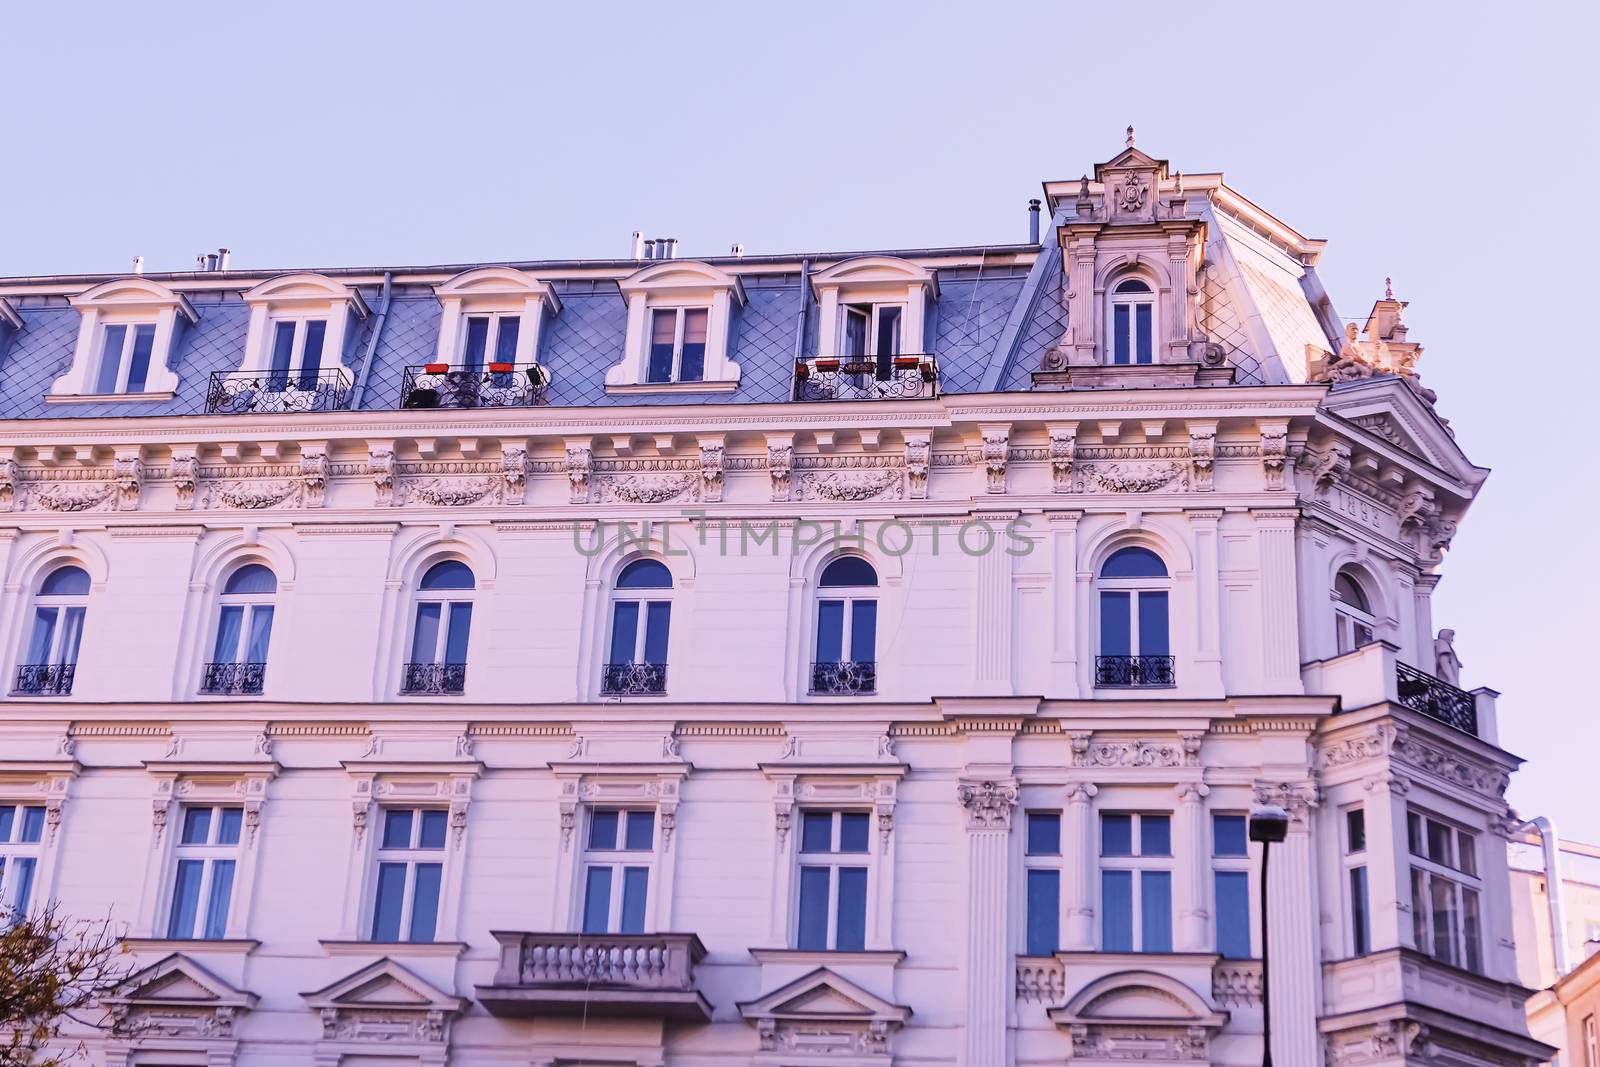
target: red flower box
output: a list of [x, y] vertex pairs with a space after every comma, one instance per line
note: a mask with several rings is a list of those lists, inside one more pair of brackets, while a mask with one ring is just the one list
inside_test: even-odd
[[897, 367], [904, 367], [908, 368], [918, 366], [920, 362], [919, 358], [915, 356], [899, 356], [894, 358], [894, 365]]
[[431, 374], [440, 374], [448, 372], [449, 368], [449, 364], [445, 363], [430, 363], [423, 366], [423, 372]]
[[514, 365], [509, 362], [491, 362], [489, 365], [489, 371], [493, 373], [509, 373], [514, 369]]
[[819, 359], [815, 361], [816, 369], [820, 371], [834, 371], [838, 369], [840, 365], [840, 360], [836, 359]]

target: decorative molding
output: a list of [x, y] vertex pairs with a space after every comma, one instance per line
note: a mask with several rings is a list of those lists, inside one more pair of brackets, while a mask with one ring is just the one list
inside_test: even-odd
[[767, 444], [767, 466], [771, 484], [771, 500], [777, 502], [789, 501], [791, 493], [791, 473], [794, 461], [794, 448], [792, 438], [785, 437], [781, 439], [769, 438]]
[[957, 793], [958, 801], [966, 811], [968, 819], [967, 824], [969, 832], [1009, 829], [1012, 812], [1018, 801], [1018, 787], [1013, 780], [986, 780], [974, 782], [964, 782], [958, 786]]
[[590, 494], [589, 485], [593, 461], [592, 450], [589, 444], [572, 441], [568, 441], [565, 448], [565, 467], [569, 482], [569, 502], [575, 504], [588, 503]]
[[982, 427], [982, 456], [986, 477], [986, 491], [991, 494], [1002, 494], [1006, 492], [1007, 466], [1009, 451], [1010, 425]]
[[[702, 498], [704, 477], [689, 473], [652, 475], [641, 474], [603, 475], [595, 478], [598, 500], [609, 503], [654, 504], [681, 501], [696, 501]], [[718, 471], [719, 493], [721, 475]]]
[[926, 499], [928, 491], [927, 480], [931, 455], [931, 435], [926, 433], [909, 433], [905, 433], [905, 466], [907, 474], [907, 494], [910, 499]]
[[903, 494], [902, 477], [898, 470], [854, 471], [835, 470], [822, 473], [806, 473], [801, 476], [800, 495], [801, 500], [825, 500], [841, 502], [856, 502], [874, 499], [900, 500]]
[[725, 445], [722, 438], [704, 439], [699, 445], [700, 479], [699, 491], [701, 500], [713, 503], [722, 501], [724, 488]]
[[1070, 426], [1053, 426], [1049, 428], [1050, 442], [1048, 452], [1052, 473], [1052, 492], [1057, 494], [1073, 492], [1073, 472], [1076, 450], [1076, 423]]

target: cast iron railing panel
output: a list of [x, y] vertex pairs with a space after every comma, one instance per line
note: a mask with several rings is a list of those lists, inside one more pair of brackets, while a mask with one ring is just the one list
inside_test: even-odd
[[266, 663], [211, 662], [205, 665], [200, 689], [202, 693], [224, 695], [258, 695], [262, 693]]
[[505, 407], [526, 407], [544, 403], [550, 373], [539, 364], [492, 363], [482, 368], [432, 364], [405, 367], [399, 406], [406, 409]]
[[409, 694], [429, 694], [458, 695], [464, 692], [466, 663], [406, 663], [403, 668], [401, 692]]
[[14, 692], [21, 695], [70, 695], [75, 674], [75, 664], [25, 664], [19, 666]]
[[641, 663], [608, 663], [603, 668], [602, 692], [607, 695], [657, 695], [665, 692], [667, 664]]
[[1175, 686], [1175, 658], [1169, 655], [1145, 655], [1141, 656], [1097, 656], [1095, 662], [1095, 687], [1100, 688], [1166, 688]]
[[929, 398], [937, 395], [938, 376], [935, 358], [930, 354], [890, 356], [890, 363], [881, 366], [876, 357], [855, 360], [821, 357], [796, 361], [794, 399], [801, 401], [881, 400]]
[[875, 692], [876, 674], [876, 661], [847, 661], [827, 662], [812, 663], [811, 684], [811, 693], [821, 695], [845, 695], [868, 694]]
[[1400, 703], [1410, 709], [1464, 732], [1477, 736], [1478, 730], [1476, 699], [1473, 695], [1435, 677], [1402, 663], [1396, 662], [1397, 692]]
[[239, 414], [274, 414], [344, 410], [349, 402], [351, 379], [349, 373], [340, 368], [306, 374], [261, 372], [212, 372], [206, 402], [206, 413]]

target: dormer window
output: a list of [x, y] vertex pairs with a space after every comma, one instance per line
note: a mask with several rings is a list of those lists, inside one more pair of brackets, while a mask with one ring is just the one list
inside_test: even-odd
[[1111, 362], [1116, 365], [1149, 364], [1153, 363], [1155, 321], [1155, 294], [1149, 283], [1139, 278], [1129, 278], [1116, 284], [1111, 295], [1108, 335], [1110, 340]]
[[135, 277], [106, 282], [72, 298], [71, 303], [81, 314], [79, 334], [72, 364], [51, 386], [51, 397], [60, 400], [78, 396], [103, 398], [156, 399], [169, 397], [177, 388], [178, 378], [168, 365], [182, 328], [199, 320], [189, 300], [165, 287], [143, 278]]
[[901, 355], [902, 324], [905, 317], [905, 305], [901, 303], [863, 303], [843, 305], [843, 315], [840, 357], [849, 362], [871, 361], [875, 366], [875, 376], [886, 380], [891, 374], [893, 357]]
[[626, 393], [680, 389], [693, 392], [736, 389], [741, 368], [729, 357], [733, 310], [745, 302], [743, 289], [737, 277], [703, 262], [670, 260], [651, 264], [618, 283], [628, 310], [623, 360], [606, 373], [607, 391]]
[[857, 363], [872, 361], [880, 378], [889, 378], [895, 357], [928, 353], [925, 337], [926, 308], [929, 302], [937, 299], [937, 279], [932, 271], [904, 259], [873, 256], [842, 261], [818, 273], [811, 281], [819, 306], [818, 357]]
[[273, 323], [273, 341], [268, 389], [278, 393], [288, 388], [291, 375], [298, 390], [314, 390], [321, 372], [328, 325], [326, 319], [276, 319]]
[[461, 362], [464, 369], [482, 370], [486, 362], [515, 363], [521, 320], [520, 314], [495, 314], [471, 315], [467, 316]]
[[357, 290], [316, 274], [296, 274], [269, 279], [243, 295], [251, 311], [242, 364], [237, 372], [214, 373], [208, 397], [208, 410], [234, 413], [338, 410], [344, 408], [353, 376], [343, 364], [343, 356], [355, 322], [368, 316], [367, 306]]
[[537, 350], [545, 320], [561, 311], [561, 303], [551, 286], [525, 272], [510, 268], [490, 267], [466, 271], [434, 289], [442, 310], [435, 362], [450, 365], [452, 369], [482, 372], [489, 364], [532, 365], [538, 361]]

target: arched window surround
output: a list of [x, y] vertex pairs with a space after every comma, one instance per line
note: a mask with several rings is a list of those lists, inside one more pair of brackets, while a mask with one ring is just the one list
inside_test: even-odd
[[672, 642], [675, 577], [670, 566], [653, 555], [638, 554], [621, 563], [608, 584], [600, 690], [602, 697], [665, 695]]
[[1135, 268], [1117, 271], [1108, 278], [1105, 287], [1102, 362], [1114, 366], [1146, 366], [1161, 362], [1161, 280], [1146, 270]]
[[936, 272], [907, 260], [884, 256], [869, 256], [844, 260], [817, 273], [810, 281], [818, 302], [818, 356], [857, 359], [878, 358], [882, 374], [892, 356], [927, 354], [926, 331], [928, 305], [939, 298]]
[[12, 690], [16, 696], [68, 696], [72, 692], [94, 583], [88, 571], [77, 559], [56, 559], [36, 572], [27, 605]]
[[410, 588], [408, 622], [403, 634], [405, 659], [401, 672], [400, 691], [401, 695], [461, 695], [465, 690], [480, 583], [471, 562], [454, 555], [442, 554], [426, 559], [418, 568]]
[[819, 569], [811, 602], [812, 609], [810, 673], [808, 691], [812, 696], [856, 696], [872, 694], [877, 691], [879, 608], [882, 583], [873, 562], [858, 554], [838, 553]]
[[1380, 619], [1382, 599], [1377, 583], [1366, 568], [1348, 562], [1335, 567], [1328, 595], [1332, 604], [1335, 655], [1343, 655], [1378, 640], [1383, 629]]
[[280, 587], [278, 576], [271, 564], [259, 558], [241, 557], [226, 568], [212, 608], [199, 689], [202, 694], [217, 696], [260, 696], [264, 691]]
[[1093, 585], [1091, 642], [1094, 653], [1094, 685], [1096, 689], [1163, 688], [1175, 686], [1175, 662], [1172, 631], [1174, 579], [1167, 555], [1153, 545], [1137, 540], [1115, 540], [1097, 553], [1092, 578]]

